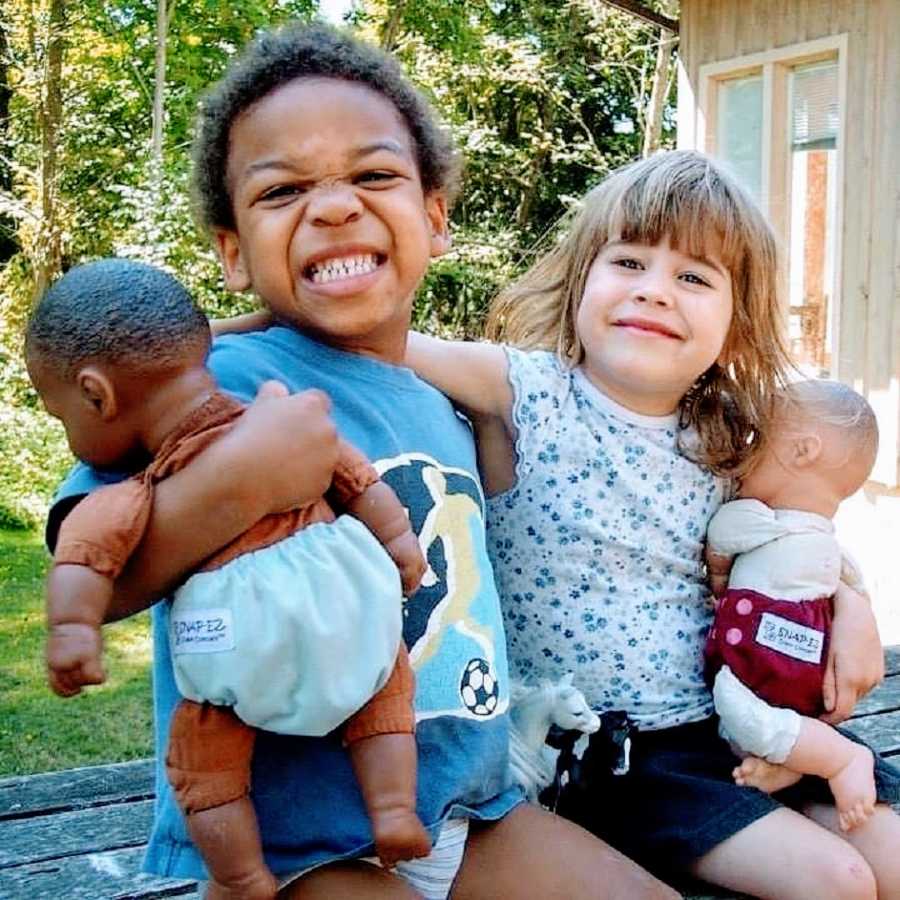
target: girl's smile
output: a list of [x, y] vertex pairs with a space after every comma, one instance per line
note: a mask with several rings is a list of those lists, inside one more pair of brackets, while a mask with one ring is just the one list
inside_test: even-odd
[[680, 340], [682, 336], [673, 330], [660, 322], [650, 319], [634, 316], [636, 317], [626, 317], [616, 320], [612, 323], [614, 327], [628, 329], [639, 335], [645, 335], [649, 337], [657, 336], [658, 337]]
[[688, 389], [723, 354], [730, 325], [733, 305], [731, 276], [717, 259], [697, 259], [677, 250], [666, 240], [654, 245], [616, 241], [603, 246], [590, 268], [576, 319], [576, 331], [584, 349], [583, 372], [600, 390], [625, 407], [645, 415], [665, 415], [673, 412]]

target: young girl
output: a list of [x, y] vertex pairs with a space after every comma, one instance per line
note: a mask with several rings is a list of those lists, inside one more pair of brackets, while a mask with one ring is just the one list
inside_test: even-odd
[[[729, 481], [749, 471], [761, 440], [754, 423], [766, 420], [772, 394], [790, 366], [782, 344], [773, 235], [750, 199], [709, 160], [694, 152], [670, 152], [620, 169], [588, 195], [571, 231], [493, 308], [488, 333], [513, 346], [453, 343], [413, 335], [406, 361], [466, 410], [476, 427], [482, 476], [488, 492], [488, 541], [504, 606], [511, 668], [518, 676], [555, 677], [570, 669], [595, 709], [625, 709], [638, 726], [629, 775], [612, 779], [572, 812], [580, 822], [652, 868], [690, 872], [712, 882], [759, 896], [785, 898], [874, 897], [900, 896], [900, 864], [888, 848], [900, 843], [900, 820], [883, 804], [861, 828], [841, 837], [825, 783], [806, 780], [792, 800], [810, 819], [757, 790], [736, 786], [731, 775], [737, 760], [717, 734], [710, 691], [703, 677], [702, 650], [713, 611], [702, 562], [707, 522], [723, 500]], [[879, 800], [897, 799], [899, 779], [878, 767]], [[838, 611], [858, 598], [839, 596]]]

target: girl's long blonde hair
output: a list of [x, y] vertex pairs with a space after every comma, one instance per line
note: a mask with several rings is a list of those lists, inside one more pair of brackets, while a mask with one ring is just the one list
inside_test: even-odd
[[717, 257], [731, 274], [734, 307], [724, 349], [726, 365], [715, 363], [703, 373], [679, 403], [681, 427], [692, 429], [698, 437], [683, 448], [699, 463], [721, 475], [738, 477], [749, 469], [761, 442], [760, 425], [769, 419], [774, 395], [792, 368], [784, 340], [784, 313], [777, 294], [777, 258], [774, 234], [753, 200], [708, 157], [693, 151], [667, 151], [618, 169], [587, 194], [565, 237], [538, 261], [521, 279], [499, 294], [490, 308], [486, 337], [527, 349], [553, 349], [564, 363], [574, 367], [583, 362], [584, 352], [575, 325], [589, 270], [599, 250], [612, 240], [654, 245], [667, 238], [679, 251], [701, 258]]

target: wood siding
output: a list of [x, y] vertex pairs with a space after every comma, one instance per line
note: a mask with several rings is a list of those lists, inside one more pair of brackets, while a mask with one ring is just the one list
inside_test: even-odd
[[847, 34], [847, 73], [842, 146], [844, 181], [839, 199], [841, 217], [838, 301], [840, 307], [838, 377], [866, 393], [877, 412], [882, 434], [882, 450], [873, 478], [891, 488], [898, 484], [900, 467], [900, 231], [900, 0], [681, 0], [679, 107], [679, 143], [683, 146], [697, 146], [698, 131], [695, 105], [701, 96], [700, 67], [841, 34]]

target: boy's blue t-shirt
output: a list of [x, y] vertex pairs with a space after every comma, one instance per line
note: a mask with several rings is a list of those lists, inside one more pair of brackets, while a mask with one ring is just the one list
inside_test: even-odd
[[[281, 325], [260, 332], [217, 339], [208, 364], [224, 389], [244, 401], [251, 401], [263, 380], [277, 379], [293, 392], [315, 387], [328, 393], [339, 432], [367, 454], [407, 508], [430, 567], [421, 588], [404, 606], [404, 634], [417, 679], [418, 813], [435, 837], [438, 823], [452, 814], [489, 819], [501, 817], [522, 798], [518, 788], [510, 787], [507, 760], [509, 686], [504, 631], [484, 538], [484, 500], [478, 479], [471, 431], [443, 396], [406, 369], [330, 348]], [[289, 737], [260, 732], [254, 756], [252, 791], [269, 865], [276, 874], [296, 871], [338, 859], [372, 854], [371, 830], [350, 762], [337, 733], [321, 739]], [[159, 603], [153, 608], [157, 789], [156, 817], [144, 868], [169, 876], [204, 877], [203, 863], [189, 840], [162, 766], [171, 714], [178, 700], [167, 641], [168, 603]], [[79, 465], [60, 489], [49, 526], [51, 533], [74, 497], [103, 483], [97, 474]]]

